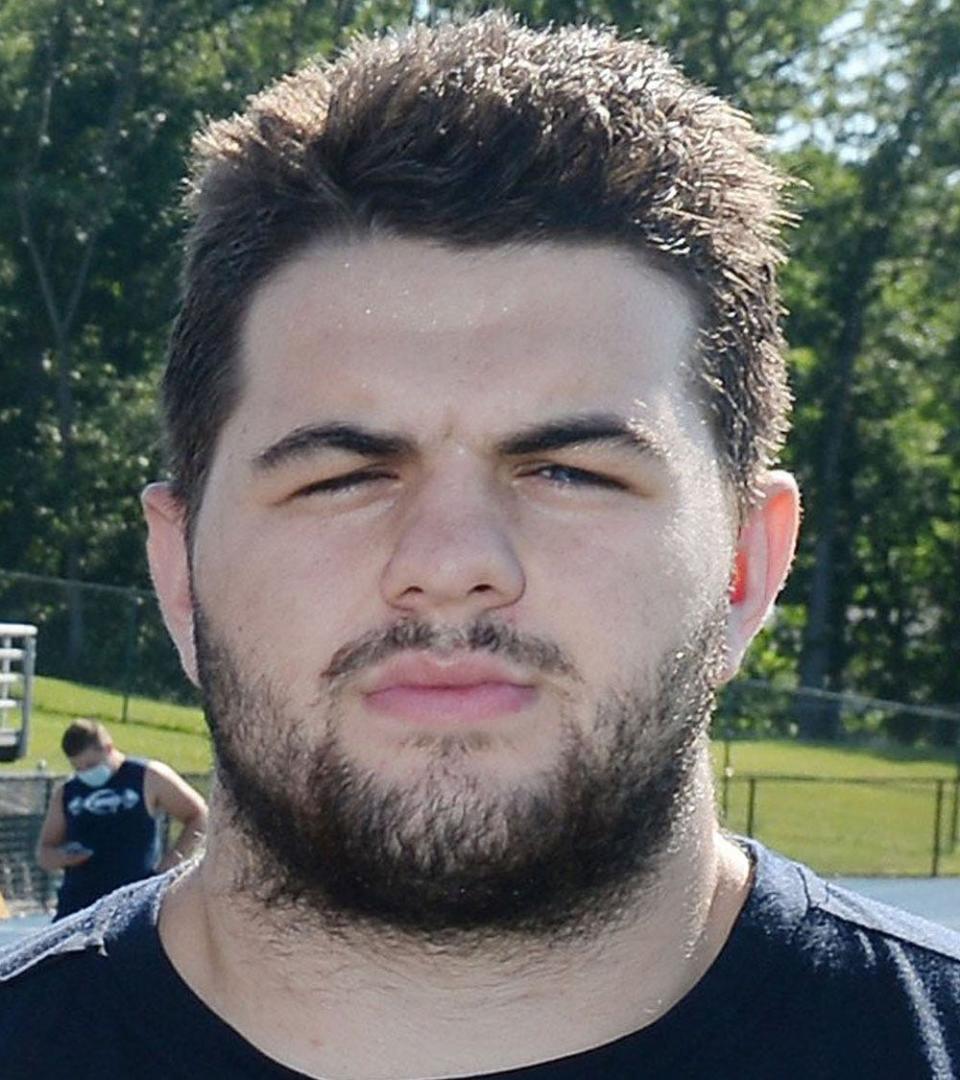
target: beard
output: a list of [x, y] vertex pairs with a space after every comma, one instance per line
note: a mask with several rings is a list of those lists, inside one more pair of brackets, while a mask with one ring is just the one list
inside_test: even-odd
[[573, 693], [557, 708], [558, 750], [550, 768], [507, 790], [473, 767], [493, 746], [488, 735], [412, 735], [424, 766], [403, 785], [363, 767], [346, 754], [338, 733], [342, 721], [341, 688], [349, 676], [402, 650], [493, 652], [531, 669], [580, 681], [574, 665], [555, 644], [484, 619], [464, 629], [437, 628], [411, 619], [344, 645], [321, 677], [322, 691], [309, 716], [297, 715], [286, 694], [264, 672], [250, 673], [198, 606], [195, 631], [200, 684], [215, 751], [217, 780], [230, 826], [243, 851], [232, 887], [270, 911], [294, 910], [304, 924], [320, 919], [329, 930], [360, 925], [436, 939], [452, 933], [477, 938], [513, 932], [541, 936], [583, 932], [616, 919], [657, 875], [658, 866], [692, 810], [708, 724], [723, 657], [723, 614], [719, 605], [687, 642], [666, 652], [653, 674], [600, 694], [587, 724], [572, 720]]

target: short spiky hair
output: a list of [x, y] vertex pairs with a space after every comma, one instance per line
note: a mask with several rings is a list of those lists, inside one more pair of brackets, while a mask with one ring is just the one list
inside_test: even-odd
[[217, 437], [238, 396], [238, 330], [254, 290], [279, 264], [318, 239], [370, 233], [417, 237], [460, 247], [536, 241], [610, 242], [649, 254], [692, 283], [704, 310], [699, 366], [724, 465], [742, 508], [782, 442], [788, 405], [775, 271], [782, 256], [777, 236], [785, 218], [778, 199], [783, 180], [761, 155], [761, 140], [742, 113], [684, 78], [661, 51], [642, 41], [620, 41], [610, 30], [585, 27], [533, 30], [500, 13], [452, 25], [357, 42], [333, 63], [312, 64], [253, 97], [244, 113], [211, 125], [195, 139], [189, 208], [195, 219], [188, 239], [182, 307], [174, 329], [163, 392], [174, 486], [192, 519], [198, 507]]

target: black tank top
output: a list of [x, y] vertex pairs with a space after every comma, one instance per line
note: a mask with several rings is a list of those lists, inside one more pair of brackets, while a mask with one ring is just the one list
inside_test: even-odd
[[153, 873], [159, 855], [157, 822], [147, 810], [144, 797], [145, 761], [127, 758], [106, 784], [93, 788], [75, 777], [66, 782], [62, 793], [64, 814], [67, 822], [66, 842], [80, 842], [94, 853], [84, 864], [65, 870], [63, 884], [58, 895], [56, 919], [78, 910], [122, 885], [148, 877]]

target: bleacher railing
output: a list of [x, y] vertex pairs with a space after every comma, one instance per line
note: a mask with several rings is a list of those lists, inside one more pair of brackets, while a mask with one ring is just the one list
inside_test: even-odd
[[37, 628], [33, 624], [0, 622], [0, 762], [9, 762], [25, 756], [28, 747], [36, 653]]

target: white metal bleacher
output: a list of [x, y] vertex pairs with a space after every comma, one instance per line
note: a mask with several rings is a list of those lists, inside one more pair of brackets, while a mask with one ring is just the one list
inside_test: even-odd
[[37, 627], [30, 624], [0, 622], [0, 762], [11, 762], [23, 756], [27, 753], [35, 663]]

